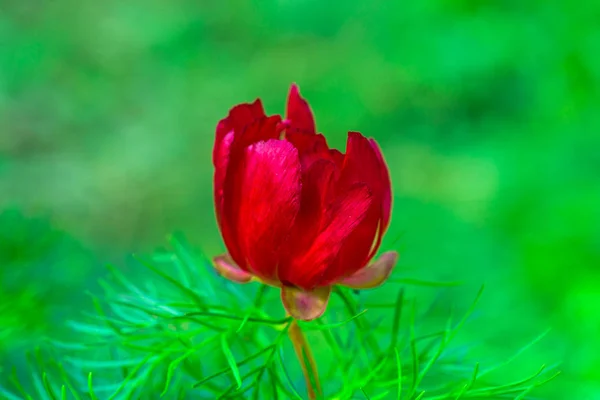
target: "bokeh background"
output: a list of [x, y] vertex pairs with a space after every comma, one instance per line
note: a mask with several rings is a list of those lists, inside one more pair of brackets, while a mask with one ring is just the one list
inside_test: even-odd
[[41, 334], [61, 334], [64, 318], [75, 316], [89, 303], [83, 292], [94, 288], [106, 262], [122, 263], [128, 253], [149, 251], [165, 243], [166, 234], [181, 230], [193, 245], [209, 255], [223, 250], [213, 214], [211, 153], [215, 126], [232, 105], [261, 97], [268, 113], [282, 113], [289, 84], [296, 81], [315, 112], [319, 131], [326, 133], [332, 145], [343, 148], [348, 130], [358, 130], [379, 140], [390, 167], [395, 193], [393, 224], [384, 246], [401, 248], [402, 267], [420, 277], [465, 281], [464, 302], [472, 299], [478, 284], [487, 283], [479, 312], [485, 322], [465, 328], [466, 342], [478, 343], [478, 351], [488, 357], [504, 357], [549, 327], [552, 331], [514, 367], [521, 377], [532, 373], [541, 363], [561, 363], [562, 375], [538, 393], [548, 399], [600, 399], [600, 251], [600, 3], [595, 2], [435, 0], [421, 1], [185, 1], [140, 0], [99, 2], [67, 0], [48, 2], [1, 0], [0, 7], [0, 358], [2, 381], [12, 364], [21, 365], [22, 351], [35, 345]]

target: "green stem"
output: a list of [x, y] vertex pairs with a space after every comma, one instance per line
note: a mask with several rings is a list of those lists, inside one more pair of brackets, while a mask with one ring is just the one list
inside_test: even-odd
[[297, 357], [299, 361], [305, 378], [309, 399], [314, 400], [317, 398], [315, 393], [322, 394], [316, 362], [309, 344], [307, 341], [305, 336], [296, 320], [293, 320], [289, 329], [288, 334], [293, 345]]

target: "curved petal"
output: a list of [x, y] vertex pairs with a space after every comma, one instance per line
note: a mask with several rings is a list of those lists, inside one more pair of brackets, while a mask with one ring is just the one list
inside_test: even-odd
[[327, 150], [329, 148], [327, 144], [326, 139], [322, 134], [309, 133], [305, 132], [289, 132], [289, 130], [286, 134], [286, 140], [291, 141], [298, 150], [301, 155], [305, 153], [320, 153]]
[[286, 118], [288, 122], [288, 130], [295, 132], [304, 132], [314, 134], [316, 133], [314, 117], [312, 112], [306, 100], [300, 96], [298, 86], [292, 83], [288, 96], [286, 111]]
[[348, 132], [347, 147], [341, 174], [339, 190], [344, 190], [348, 187], [357, 182], [361, 182], [366, 184], [373, 191], [373, 195], [379, 200], [383, 192], [383, 185], [379, 159], [376, 151], [373, 147], [368, 139], [358, 132]]
[[253, 103], [242, 103], [233, 107], [229, 113], [229, 119], [233, 125], [233, 129], [238, 129], [242, 128], [257, 119], [265, 116], [264, 108], [260, 99], [256, 99]]
[[222, 206], [223, 200], [225, 179], [229, 163], [231, 146], [234, 138], [234, 133], [232, 130], [224, 137], [220, 143], [220, 145], [215, 153], [214, 188], [215, 205], [217, 213], [217, 219], [220, 219], [222, 212]]
[[392, 194], [391, 181], [388, 168], [380, 148], [377, 143], [374, 139], [369, 139], [369, 141], [376, 154], [379, 161], [380, 167], [379, 165], [380, 170], [382, 189], [382, 216], [383, 230], [385, 231], [389, 224], [391, 216]]
[[221, 148], [228, 133], [234, 132], [234, 137], [237, 147], [244, 147], [261, 140], [267, 140], [273, 138], [278, 138], [280, 130], [277, 129], [277, 125], [281, 122], [281, 117], [278, 115], [267, 117], [264, 112], [263, 106], [261, 100], [257, 99], [254, 103], [244, 103], [237, 105], [230, 110], [228, 116], [220, 121], [217, 125], [215, 143], [213, 150], [213, 164], [216, 166], [222, 150]]
[[383, 236], [389, 226], [391, 216], [392, 198], [391, 181], [388, 169], [379, 146], [374, 139], [369, 139], [369, 141], [378, 158], [380, 166], [381, 182], [382, 186], [381, 199], [381, 219], [378, 230], [376, 242], [373, 246], [369, 259], [375, 255], [380, 245]]
[[227, 117], [221, 120], [217, 125], [215, 143], [213, 150], [213, 162], [216, 166], [219, 157], [221, 142], [228, 133], [233, 131], [239, 133], [243, 131], [243, 129], [251, 124], [258, 119], [265, 117], [264, 109], [259, 98], [252, 103], [244, 103], [237, 105], [230, 110]]
[[370, 191], [365, 185], [357, 184], [336, 198], [336, 200], [327, 209], [321, 224], [320, 231], [310, 248], [304, 255], [294, 258], [290, 266], [284, 271], [285, 275], [280, 275], [280, 280], [308, 290], [317, 287], [323, 275], [337, 256], [345, 239], [349, 236], [364, 219], [372, 203], [372, 196]]
[[253, 280], [253, 275], [239, 268], [228, 254], [225, 254], [218, 256], [213, 259], [215, 269], [220, 275], [229, 280], [238, 283], [247, 283]]
[[322, 134], [312, 134], [301, 132], [291, 132], [287, 131], [285, 136], [286, 140], [293, 144], [298, 149], [303, 169], [308, 169], [316, 161], [324, 159], [334, 161], [334, 156], [329, 153], [333, 150], [330, 150], [325, 138]]
[[338, 284], [355, 289], [369, 289], [377, 287], [384, 283], [390, 275], [398, 260], [398, 253], [393, 251], [384, 253], [373, 263], [350, 276], [339, 281]]
[[331, 287], [320, 287], [310, 291], [306, 291], [295, 287], [284, 286], [281, 291], [281, 297], [283, 305], [289, 315], [296, 319], [307, 321], [313, 320], [321, 316], [326, 309], [329, 299], [331, 291]]
[[250, 124], [246, 126], [237, 133], [236, 134], [235, 142], [237, 147], [246, 147], [254, 143], [261, 141], [266, 141], [270, 139], [279, 139], [280, 134], [278, 126], [281, 121], [281, 117], [277, 115], [266, 117], [262, 117], [255, 120]]
[[358, 183], [365, 184], [372, 192], [372, 201], [364, 217], [351, 233], [346, 236], [338, 254], [331, 261], [331, 266], [324, 272], [320, 284], [329, 284], [337, 281], [343, 277], [351, 275], [366, 265], [379, 246], [379, 239], [378, 232], [381, 225], [381, 205], [384, 188], [381, 178], [379, 159], [369, 140], [357, 132], [349, 132], [348, 136], [347, 149], [340, 178], [336, 188], [337, 192], [342, 193]]
[[297, 85], [293, 84], [290, 89], [288, 99], [285, 124], [286, 128], [285, 138], [289, 141], [298, 149], [300, 156], [303, 168], [306, 169], [314, 162], [320, 159], [326, 159], [334, 162], [340, 169], [345, 156], [337, 150], [329, 148], [325, 137], [321, 134], [317, 134], [313, 114], [307, 102], [300, 95]]
[[376, 236], [379, 223], [379, 209], [372, 204], [370, 208], [365, 212], [365, 216], [347, 236], [340, 245], [340, 249], [337, 255], [330, 262], [329, 266], [322, 276], [319, 285], [327, 285], [337, 281], [341, 278], [350, 275], [363, 268], [370, 261], [370, 253]]
[[285, 242], [280, 261], [279, 272], [281, 279], [287, 279], [290, 274], [289, 270], [295, 259], [305, 253], [310, 247], [319, 232], [329, 198], [336, 168], [333, 162], [321, 159], [312, 164], [308, 170], [302, 170], [302, 186], [300, 208], [297, 218], [290, 232], [289, 239]]
[[333, 161], [334, 161], [338, 168], [341, 169], [343, 165], [345, 158], [345, 154], [341, 153], [339, 150], [335, 149], [330, 149], [329, 152], [329, 158]]
[[[242, 245], [239, 242], [238, 225], [240, 218], [240, 203], [245, 166], [244, 162], [246, 149], [254, 143], [278, 137], [277, 125], [280, 121], [279, 115], [269, 117], [260, 117], [241, 129], [233, 131], [233, 140], [228, 147], [228, 159], [222, 188], [215, 187], [215, 198], [218, 194], [218, 190], [222, 190], [220, 207], [221, 221], [219, 225], [228, 251], [237, 264], [243, 269], [250, 272], [247, 265], [247, 258]], [[234, 108], [233, 114], [241, 113], [243, 108], [238, 109]], [[223, 139], [221, 146], [223, 150], [227, 141]], [[235, 121], [241, 121], [237, 117]]]
[[249, 269], [259, 276], [269, 280], [276, 280], [281, 246], [286, 240], [300, 208], [301, 182], [301, 170], [297, 151], [289, 142], [271, 139], [265, 142], [261, 141], [251, 145], [246, 149], [241, 176], [240, 196], [237, 200], [239, 211], [239, 217], [237, 228], [240, 242], [249, 265]]
[[215, 211], [218, 225], [222, 235], [225, 245], [234, 258], [239, 260], [242, 257], [234, 227], [226, 214], [224, 209], [225, 205], [225, 181], [229, 165], [231, 149], [234, 137], [234, 131], [230, 131], [222, 140], [218, 149], [215, 160], [214, 183], [214, 193]]

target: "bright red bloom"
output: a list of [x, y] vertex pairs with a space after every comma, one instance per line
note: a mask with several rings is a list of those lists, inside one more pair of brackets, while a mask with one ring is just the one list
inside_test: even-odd
[[377, 143], [356, 132], [349, 132], [346, 154], [329, 148], [323, 135], [317, 134], [313, 115], [307, 103], [300, 95], [296, 85], [292, 85], [289, 94], [285, 121], [278, 115], [266, 116], [260, 100], [235, 106], [217, 126], [213, 158], [215, 168], [214, 191], [217, 221], [229, 254], [215, 258], [216, 269], [227, 278], [240, 282], [248, 282], [254, 277], [268, 284], [282, 288], [283, 303], [290, 314], [299, 319], [314, 319], [324, 312], [333, 283], [358, 288], [378, 287], [389, 275], [397, 259], [396, 252], [386, 253], [376, 262], [367, 266], [377, 251], [390, 220], [391, 208], [391, 186], [388, 170]]

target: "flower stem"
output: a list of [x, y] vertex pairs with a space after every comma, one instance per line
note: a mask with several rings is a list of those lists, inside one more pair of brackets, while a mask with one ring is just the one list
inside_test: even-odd
[[321, 394], [321, 387], [316, 363], [309, 344], [307, 341], [305, 336], [296, 320], [293, 320], [289, 329], [288, 334], [293, 345], [295, 352], [300, 364], [305, 378], [309, 399], [312, 400], [316, 399], [316, 393]]

